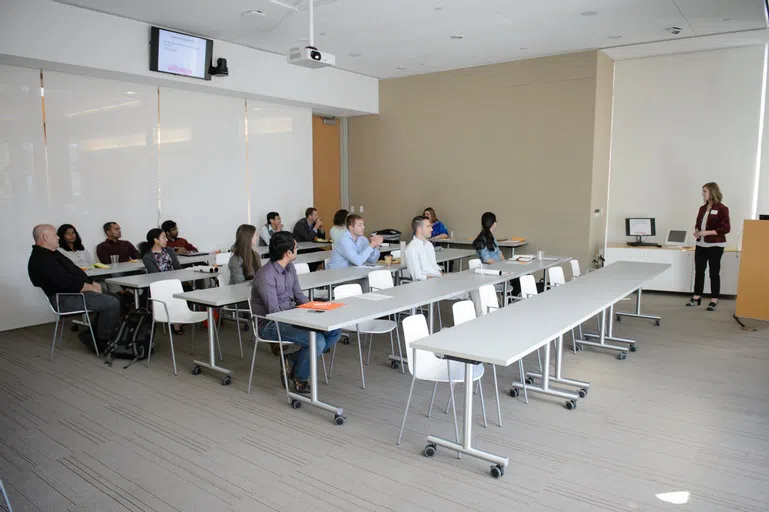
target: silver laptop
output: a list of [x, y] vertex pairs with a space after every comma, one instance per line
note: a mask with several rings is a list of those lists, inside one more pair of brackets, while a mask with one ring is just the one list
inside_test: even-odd
[[684, 247], [687, 235], [687, 230], [679, 230], [671, 229], [668, 231], [667, 238], [665, 244], [666, 246], [677, 247]]

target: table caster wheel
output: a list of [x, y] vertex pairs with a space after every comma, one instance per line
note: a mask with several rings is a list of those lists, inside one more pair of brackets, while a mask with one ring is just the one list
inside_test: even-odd
[[587, 388], [583, 388], [578, 391], [578, 394], [580, 398], [584, 398], [586, 397], [588, 393], [588, 389]]
[[658, 319], [656, 320], [655, 321], [656, 326], [658, 326], [659, 328], [660, 324], [660, 320]]
[[637, 350], [637, 346], [634, 344], [633, 344], [629, 346], [629, 350], [632, 352], [636, 352]]
[[400, 364], [398, 361], [392, 360], [390, 364], [391, 368], [395, 369], [399, 369], [400, 368]]
[[570, 400], [565, 402], [565, 408], [566, 406], [567, 410], [571, 410], [575, 409], [577, 405], [577, 401], [575, 400]]
[[196, 365], [197, 366], [194, 366], [191, 372], [194, 375], [200, 375], [202, 371], [201, 367]]
[[298, 409], [301, 407], [302, 403], [301, 401], [294, 399], [293, 400], [292, 398], [291, 403], [292, 408], [297, 409]]
[[343, 425], [345, 420], [344, 416], [342, 416], [338, 414], [336, 414], [334, 418], [334, 423], [339, 426]]
[[344, 335], [340, 340], [341, 343], [345, 345], [349, 345], [350, 344], [350, 340], [348, 336], [346, 335]]
[[504, 467], [500, 465], [493, 465], [495, 466], [491, 466], [490, 471], [491, 476], [495, 478], [498, 478], [504, 475]]
[[622, 352], [618, 354], [617, 358], [620, 360], [625, 360], [627, 357], [627, 352]]
[[518, 388], [511, 388], [509, 392], [509, 395], [514, 398], [516, 398], [519, 396], [520, 392]]
[[525, 383], [528, 385], [530, 385], [534, 384], [534, 379], [530, 377], [528, 377], [525, 379]]
[[580, 343], [579, 342], [576, 346], [577, 351], [584, 351], [584, 345]]
[[616, 315], [616, 320], [617, 322], [621, 322], [621, 317], [620, 315]]
[[223, 386], [227, 386], [231, 384], [232, 381], [231, 376], [227, 375], [222, 378], [221, 383]]
[[426, 457], [432, 457], [435, 455], [437, 447], [435, 444], [430, 444], [426, 445], [422, 453]]

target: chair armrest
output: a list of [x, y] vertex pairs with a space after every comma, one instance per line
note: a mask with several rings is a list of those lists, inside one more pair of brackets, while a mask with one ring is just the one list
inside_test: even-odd
[[[169, 323], [171, 323], [171, 319], [168, 310], [166, 302], [156, 299], [151, 298], [147, 297], [148, 302], [156, 302], [162, 304], [165, 311], [166, 316], [168, 324]], [[154, 319], [154, 314], [153, 317]]]

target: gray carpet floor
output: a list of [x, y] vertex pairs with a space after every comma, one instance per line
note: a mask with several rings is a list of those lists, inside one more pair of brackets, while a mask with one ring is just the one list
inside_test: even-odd
[[[490, 425], [483, 427], [479, 407], [475, 407], [475, 446], [511, 458], [506, 475], [497, 480], [489, 477], [489, 463], [440, 449], [433, 459], [421, 455], [428, 433], [454, 438], [451, 414], [443, 414], [449, 388], [439, 388], [432, 419], [425, 417], [433, 386], [418, 381], [402, 445], [395, 445], [411, 378], [388, 367], [389, 339], [375, 339], [371, 364], [366, 367], [366, 390], [361, 390], [356, 345], [339, 346], [333, 378], [318, 388], [322, 400], [345, 408], [347, 422], [335, 427], [330, 414], [308, 406], [292, 410], [278, 381], [279, 362], [267, 349], [258, 351], [253, 393], [245, 394], [252, 344], [245, 343], [246, 358], [241, 360], [234, 324], [222, 328], [223, 366], [235, 370], [233, 384], [225, 388], [211, 372], [193, 377], [190, 331], [176, 339], [179, 376], [173, 376], [167, 338], [162, 335], [150, 369], [139, 363], [126, 370], [101, 364], [67, 329], [63, 345], [48, 362], [53, 324], [0, 333], [0, 472], [16, 512], [325, 511], [606, 511], [656, 511], [673, 510], [766, 512], [769, 508], [769, 325], [755, 332], [742, 331], [731, 318], [735, 302], [724, 299], [717, 313], [683, 307], [684, 296], [645, 294], [644, 310], [664, 317], [660, 328], [645, 320], [626, 319], [616, 325], [615, 334], [636, 339], [640, 350], [621, 362], [612, 353], [590, 349], [565, 356], [565, 376], [591, 381], [591, 394], [570, 412], [560, 399], [531, 395], [528, 405], [507, 395], [510, 381], [518, 376], [516, 366], [499, 370], [503, 427], [497, 426], [491, 372], [483, 380]], [[690, 492], [687, 504], [674, 505], [658, 499], [657, 493]], [[204, 334], [196, 334], [196, 354], [203, 356]], [[526, 358], [527, 369], [536, 368], [536, 358]], [[442, 317], [450, 324], [448, 307]], [[617, 308], [631, 310], [628, 301]]]

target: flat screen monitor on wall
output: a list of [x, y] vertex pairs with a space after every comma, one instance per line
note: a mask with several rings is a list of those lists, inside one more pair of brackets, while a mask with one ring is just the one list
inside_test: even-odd
[[150, 56], [150, 70], [165, 73], [202, 79], [207, 80], [211, 79], [209, 68], [211, 62], [213, 46], [212, 40], [172, 31], [157, 27], [151, 27]]

